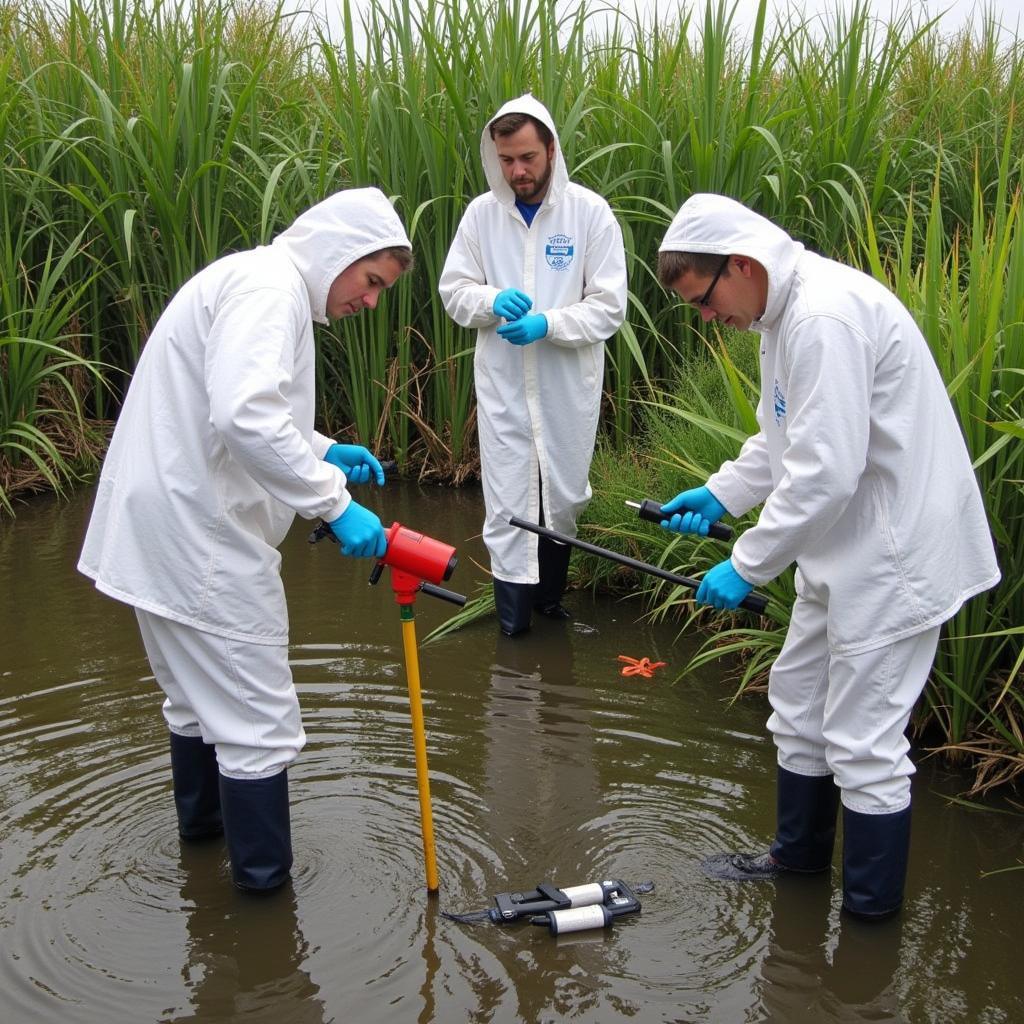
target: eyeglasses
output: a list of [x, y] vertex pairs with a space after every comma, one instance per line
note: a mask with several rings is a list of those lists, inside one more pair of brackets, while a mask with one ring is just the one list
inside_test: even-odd
[[719, 266], [712, 279], [709, 286], [702, 296], [693, 304], [697, 307], [705, 309], [709, 305], [712, 293], [719, 279], [729, 262], [730, 256], [726, 255]]

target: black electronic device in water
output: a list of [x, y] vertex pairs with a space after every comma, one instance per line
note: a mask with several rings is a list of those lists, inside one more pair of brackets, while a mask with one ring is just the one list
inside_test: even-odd
[[622, 880], [600, 882], [605, 891], [605, 897], [602, 902], [578, 907], [554, 909], [531, 918], [531, 924], [548, 927], [551, 934], [555, 935], [598, 928], [606, 928], [611, 926], [616, 917], [641, 911], [641, 904], [632, 891]]
[[464, 924], [487, 920], [502, 926], [527, 918], [535, 925], [547, 925], [552, 934], [608, 927], [616, 917], [641, 911], [641, 905], [636, 893], [648, 893], [654, 890], [653, 882], [643, 882], [631, 887], [621, 880], [615, 879], [568, 887], [558, 887], [549, 882], [542, 882], [535, 889], [495, 894], [494, 906], [485, 910], [462, 914], [444, 913], [444, 917]]

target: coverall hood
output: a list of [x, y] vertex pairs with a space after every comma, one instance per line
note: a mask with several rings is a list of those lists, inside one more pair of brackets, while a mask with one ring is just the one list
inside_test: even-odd
[[696, 193], [686, 200], [670, 224], [659, 251], [706, 253], [723, 255], [742, 255], [756, 260], [765, 268], [768, 279], [768, 295], [764, 313], [750, 328], [755, 331], [772, 327], [784, 307], [803, 246], [775, 224], [733, 199], [718, 194]]
[[504, 104], [488, 123], [481, 134], [481, 160], [490, 189], [497, 199], [506, 206], [514, 205], [516, 197], [515, 192], [505, 180], [498, 157], [496, 145], [490, 134], [490, 125], [500, 117], [514, 113], [530, 115], [545, 124], [552, 133], [555, 149], [550, 183], [544, 202], [553, 206], [561, 200], [569, 179], [555, 124], [547, 108], [530, 94], [526, 94]]
[[412, 247], [402, 223], [387, 197], [378, 188], [341, 190], [298, 216], [291, 226], [275, 237], [272, 244], [285, 252], [300, 274], [308, 290], [312, 319], [319, 323], [327, 323], [326, 305], [329, 289], [335, 278], [349, 266], [365, 256], [389, 247]]

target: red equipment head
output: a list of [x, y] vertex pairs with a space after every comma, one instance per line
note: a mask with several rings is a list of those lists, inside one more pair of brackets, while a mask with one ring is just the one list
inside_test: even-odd
[[387, 550], [381, 561], [383, 565], [436, 584], [446, 581], [450, 578], [457, 564], [456, 550], [451, 546], [405, 527], [396, 522], [386, 530]]
[[[449, 545], [404, 527], [397, 522], [385, 531], [387, 542], [386, 554], [374, 565], [369, 582], [376, 585], [386, 567], [390, 568], [393, 588], [397, 602], [401, 605], [413, 605], [417, 591], [462, 606], [466, 601], [465, 597], [435, 585], [449, 579], [458, 563], [455, 549]], [[335, 542], [334, 534], [326, 523], [321, 522], [308, 538], [313, 545], [326, 537]]]
[[387, 548], [385, 555], [375, 566], [371, 579], [372, 584], [378, 580], [384, 567], [391, 568], [391, 580], [396, 600], [401, 605], [414, 603], [416, 591], [422, 590], [435, 596], [445, 595], [450, 600], [453, 595], [430, 585], [446, 581], [450, 578], [457, 564], [456, 550], [449, 545], [407, 528], [396, 522], [386, 530]]

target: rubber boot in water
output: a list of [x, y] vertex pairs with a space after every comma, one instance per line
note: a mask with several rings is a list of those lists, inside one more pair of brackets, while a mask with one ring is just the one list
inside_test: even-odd
[[234, 883], [238, 888], [249, 891], [267, 891], [277, 888], [288, 879], [293, 860], [291, 843], [287, 769], [272, 777], [255, 779], [235, 779], [220, 775], [220, 787], [223, 821]]
[[814, 873], [825, 871], [830, 867], [834, 845], [837, 813], [840, 795], [831, 775], [807, 776], [797, 774], [778, 767], [777, 772], [777, 824], [776, 837], [768, 851], [752, 854], [737, 853], [715, 855], [704, 862], [704, 871], [713, 878], [735, 881], [771, 879], [783, 872]]
[[501, 631], [507, 636], [511, 637], [530, 629], [535, 584], [526, 584], [512, 583], [495, 578], [493, 582], [495, 605]]
[[909, 851], [911, 815], [910, 806], [899, 812], [885, 814], [864, 814], [843, 806], [843, 909], [861, 918], [879, 920], [896, 913], [902, 904]]
[[819, 776], [800, 775], [779, 767], [777, 771], [777, 833], [769, 851], [772, 858], [778, 865], [789, 870], [808, 873], [825, 871], [831, 866], [840, 793], [831, 774]]
[[218, 836], [223, 832], [219, 785], [219, 774], [215, 748], [212, 744], [206, 744], [200, 736], [183, 736], [170, 731], [170, 751], [175, 807], [177, 812], [179, 835], [187, 840]]
[[534, 609], [546, 617], [556, 619], [571, 619], [572, 615], [560, 602], [565, 591], [571, 552], [571, 547], [566, 544], [561, 544], [542, 536], [538, 541], [539, 582], [534, 589], [533, 604]]

